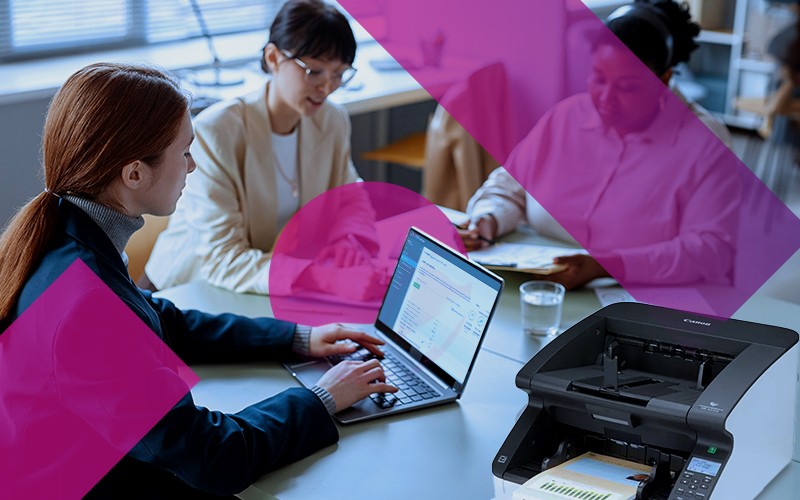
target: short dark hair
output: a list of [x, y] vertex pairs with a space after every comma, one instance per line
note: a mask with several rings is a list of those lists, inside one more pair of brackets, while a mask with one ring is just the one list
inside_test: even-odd
[[[320, 0], [289, 0], [284, 5], [275, 18], [270, 29], [268, 43], [273, 43], [280, 49], [288, 51], [296, 58], [308, 57], [323, 59], [338, 60], [351, 65], [355, 59], [356, 45], [355, 38], [347, 18], [333, 6]], [[264, 72], [269, 73], [269, 69], [264, 59], [265, 46], [262, 50], [261, 68]]]
[[[636, 0], [630, 5], [634, 8], [624, 14], [616, 17], [612, 14], [605, 24], [614, 35], [623, 43], [644, 63], [659, 76], [679, 63], [688, 61], [691, 53], [699, 47], [694, 40], [700, 33], [700, 26], [692, 21], [688, 6], [684, 3], [679, 4], [672, 0]], [[649, 12], [665, 25], [671, 38], [671, 42], [666, 41], [663, 32], [651, 21], [652, 17], [636, 14], [641, 11], [645, 14]]]

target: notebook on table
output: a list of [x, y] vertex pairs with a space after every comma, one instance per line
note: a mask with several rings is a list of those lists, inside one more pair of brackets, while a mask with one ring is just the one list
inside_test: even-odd
[[[500, 296], [504, 284], [501, 278], [413, 226], [409, 231], [374, 325], [359, 326], [387, 342], [382, 348], [386, 356], [381, 361], [389, 383], [401, 389], [395, 394], [375, 394], [336, 414], [334, 418], [343, 423], [355, 422], [455, 401], [462, 395]], [[349, 356], [300, 360], [285, 364], [286, 368], [306, 387], [312, 387], [331, 366], [345, 359], [365, 360], [372, 356], [364, 348]]]

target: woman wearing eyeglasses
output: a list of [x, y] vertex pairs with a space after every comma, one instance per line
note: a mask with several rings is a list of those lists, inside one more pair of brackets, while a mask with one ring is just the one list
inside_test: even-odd
[[[268, 270], [272, 248], [283, 227], [302, 206], [329, 189], [359, 180], [350, 155], [351, 123], [345, 110], [326, 99], [332, 92], [353, 78], [356, 43], [347, 19], [333, 7], [318, 0], [290, 0], [281, 9], [270, 28], [269, 41], [263, 49], [262, 69], [271, 76], [265, 87], [248, 95], [212, 106], [198, 115], [195, 121], [196, 140], [191, 149], [198, 169], [188, 182], [182, 198], [166, 229], [159, 237], [146, 268], [147, 287], [161, 289], [196, 279], [239, 292], [268, 293]], [[355, 207], [352, 212], [365, 219], [364, 224], [350, 225], [336, 243], [338, 261], [359, 264], [366, 252], [377, 252], [368, 221], [371, 211]], [[337, 234], [335, 227], [329, 234], [332, 247]]]

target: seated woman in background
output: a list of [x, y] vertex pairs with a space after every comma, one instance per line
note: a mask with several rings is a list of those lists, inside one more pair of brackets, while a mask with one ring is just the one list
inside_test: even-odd
[[[727, 274], [732, 262], [731, 238], [736, 217], [731, 203], [736, 197], [738, 183], [731, 177], [705, 180], [724, 195], [709, 201], [718, 203], [715, 215], [695, 222], [683, 211], [697, 203], [685, 197], [703, 197], [703, 188], [686, 195], [685, 179], [674, 179], [659, 188], [671, 193], [680, 203], [658, 207], [649, 206], [648, 193], [653, 173], [672, 171], [667, 158], [652, 157], [649, 143], [678, 140], [690, 133], [689, 118], [679, 111], [670, 109], [671, 116], [665, 118], [662, 92], [666, 91], [649, 82], [643, 82], [639, 69], [628, 58], [638, 57], [665, 85], [669, 82], [675, 65], [688, 60], [697, 45], [693, 39], [700, 33], [686, 7], [671, 0], [638, 1], [620, 8], [606, 18], [605, 25], [634, 54], [623, 53], [612, 35], [604, 34], [594, 41], [588, 92], [567, 98], [548, 112], [517, 147], [507, 163], [518, 161], [520, 174], [559, 186], [559, 178], [585, 177], [585, 188], [560, 201], [550, 200], [554, 206], [574, 205], [574, 210], [564, 209], [560, 215], [571, 217], [583, 231], [576, 238], [594, 243], [592, 249], [618, 250], [622, 232], [639, 240], [637, 262], [641, 262], [645, 254], [662, 256], [661, 264], [649, 266], [646, 276], [625, 265], [627, 256], [637, 251], [628, 249], [607, 256], [615, 265], [616, 277], [625, 272], [634, 282], [678, 283], [704, 280], [703, 271], [675, 264], [696, 257], [681, 247], [680, 238], [688, 234], [714, 235], [701, 245], [688, 247], [718, 254], [717, 264], [722, 267], [707, 270], [717, 276]], [[470, 227], [460, 232], [467, 249], [476, 249], [486, 245], [486, 241], [515, 230], [519, 223], [526, 221], [542, 236], [578, 246], [576, 240], [502, 167], [494, 171], [469, 202]], [[610, 274], [590, 255], [566, 255], [555, 262], [566, 266], [565, 270], [546, 276], [570, 289]], [[643, 218], [636, 222], [646, 227], [638, 228], [619, 223], [617, 232], [606, 226], [601, 232], [590, 220], [608, 220], [619, 205], [620, 195], [612, 192], [623, 193], [627, 203], [639, 203], [643, 211], [658, 211], [656, 218], [664, 224], [647, 223]], [[699, 106], [689, 103], [692, 112], [724, 143], [730, 144], [730, 136], [725, 127]], [[624, 151], [606, 163], [627, 175], [606, 174], [608, 178], [591, 178], [600, 174], [584, 167], [596, 163], [600, 151]], [[709, 146], [697, 163], [715, 164], [725, 149], [718, 144]], [[643, 189], [632, 191], [624, 184], [637, 175]], [[589, 196], [595, 201], [590, 213], [577, 213]], [[567, 172], [567, 168], [585, 168], [579, 172]]]
[[[181, 311], [170, 302], [135, 288], [128, 274], [123, 250], [131, 234], [143, 225], [142, 213], [163, 216], [173, 213], [188, 174], [196, 168], [189, 149], [194, 137], [187, 96], [174, 81], [160, 71], [147, 67], [100, 63], [84, 67], [69, 78], [50, 104], [43, 135], [45, 190], [20, 210], [0, 239], [0, 325], [10, 326], [79, 258], [138, 318], [186, 362], [204, 362], [266, 359], [291, 356], [293, 352], [319, 357], [354, 350], [355, 343], [336, 343], [347, 338], [379, 354], [380, 339], [336, 325], [311, 328], [269, 318], [252, 319], [229, 314], [216, 316], [195, 311]], [[396, 390], [386, 384], [378, 360], [361, 363], [342, 363], [329, 370], [312, 390], [294, 387], [230, 415], [196, 406], [189, 392], [125, 455], [88, 496], [102, 498], [205, 498], [204, 493], [229, 496], [242, 490], [266, 472], [306, 456], [337, 441], [338, 434], [330, 414], [347, 407], [371, 393]], [[79, 396], [63, 402], [77, 414], [60, 416], [41, 409], [34, 394], [20, 393], [20, 387], [4, 387], [15, 394], [0, 396], [0, 415], [25, 415], [12, 429], [29, 429], [38, 421], [64, 425], [63, 418], [81, 424], [81, 410], [102, 398], [88, 381]], [[68, 443], [56, 462], [47, 464], [49, 471], [68, 467], [78, 443]], [[92, 307], [93, 292], [74, 285], [71, 297]], [[0, 439], [0, 445], [25, 446], [25, 432]], [[63, 332], [59, 329], [41, 348], [57, 350]], [[57, 383], [46, 396], [60, 400], [58, 372], [53, 373]], [[31, 366], [47, 366], [50, 358], [26, 361]], [[111, 343], [119, 329], [100, 332]], [[71, 377], [63, 383], [81, 384], [80, 378]], [[34, 479], [41, 471], [22, 471]], [[15, 331], [11, 334], [29, 335], [30, 331]], [[89, 360], [101, 365], [109, 360]]]
[[[185, 191], [167, 228], [159, 237], [145, 269], [144, 288], [163, 289], [197, 279], [237, 292], [268, 293], [268, 273], [272, 250], [278, 236], [291, 217], [310, 200], [332, 188], [360, 180], [350, 157], [351, 124], [347, 111], [326, 99], [330, 94], [353, 78], [356, 43], [347, 19], [333, 7], [319, 0], [289, 0], [278, 13], [269, 31], [269, 40], [262, 52], [262, 69], [271, 76], [265, 86], [250, 94], [213, 105], [195, 118], [196, 140], [191, 150], [198, 170], [187, 182]], [[370, 212], [359, 205], [365, 200], [354, 200], [348, 227], [337, 228], [334, 220], [329, 240], [338, 264], [362, 265], [366, 254], [375, 254], [377, 247], [370, 223]]]

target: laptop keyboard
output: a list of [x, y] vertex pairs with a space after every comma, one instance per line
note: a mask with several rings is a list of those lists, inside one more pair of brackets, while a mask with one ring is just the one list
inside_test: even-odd
[[[378, 393], [368, 396], [379, 408], [389, 408], [435, 398], [440, 394], [407, 368], [405, 364], [397, 359], [392, 353], [387, 352], [381, 360], [387, 383], [400, 389], [395, 393]], [[346, 360], [366, 361], [377, 357], [367, 350], [362, 348], [351, 354], [343, 356], [332, 356], [328, 358], [333, 364]]]

